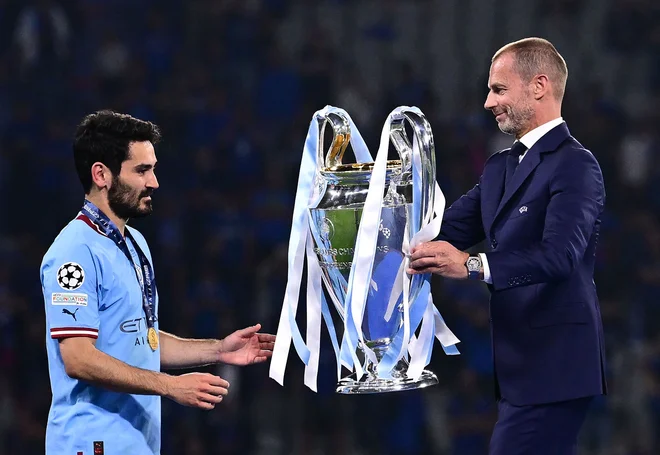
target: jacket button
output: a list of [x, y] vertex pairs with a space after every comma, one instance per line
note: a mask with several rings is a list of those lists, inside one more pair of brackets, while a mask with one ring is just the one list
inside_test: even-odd
[[493, 238], [490, 245], [492, 249], [496, 249], [498, 245], [497, 239]]

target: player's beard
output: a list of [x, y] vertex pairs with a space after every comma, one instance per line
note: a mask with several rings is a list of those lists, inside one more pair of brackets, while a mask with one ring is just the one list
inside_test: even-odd
[[518, 136], [520, 132], [524, 131], [526, 127], [530, 122], [534, 116], [534, 109], [527, 100], [521, 99], [516, 106], [507, 106], [506, 111], [506, 118], [503, 122], [498, 122], [498, 127], [503, 133], [511, 135]]
[[118, 177], [113, 177], [113, 183], [108, 193], [108, 200], [110, 209], [120, 218], [124, 220], [148, 216], [152, 211], [152, 205], [150, 200], [145, 202], [145, 206], [141, 208], [141, 202], [144, 197], [151, 196], [154, 190], [150, 189], [140, 191], [135, 189], [125, 183]]

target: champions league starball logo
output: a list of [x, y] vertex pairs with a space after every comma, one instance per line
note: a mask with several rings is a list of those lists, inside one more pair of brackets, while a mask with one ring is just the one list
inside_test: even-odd
[[58, 269], [57, 276], [57, 280], [60, 287], [69, 291], [75, 290], [81, 287], [84, 281], [85, 276], [83, 268], [78, 264], [74, 262], [69, 262], [64, 264]]
[[335, 229], [333, 223], [328, 218], [324, 218], [320, 229], [320, 234], [323, 240], [328, 241], [332, 240], [334, 233]]

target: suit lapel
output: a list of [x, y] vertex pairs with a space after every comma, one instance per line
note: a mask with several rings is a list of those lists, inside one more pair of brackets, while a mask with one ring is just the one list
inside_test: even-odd
[[503, 211], [503, 209], [520, 188], [530, 175], [542, 161], [541, 155], [544, 153], [554, 151], [571, 135], [565, 123], [563, 123], [551, 130], [539, 140], [529, 149], [510, 180], [506, 184], [502, 198], [498, 206], [494, 216], [492, 226]]
[[499, 215], [504, 207], [532, 172], [536, 168], [540, 162], [540, 154], [538, 149], [535, 144], [527, 153], [515, 171], [510, 180], [511, 181], [506, 182], [504, 193], [496, 211], [495, 218]]

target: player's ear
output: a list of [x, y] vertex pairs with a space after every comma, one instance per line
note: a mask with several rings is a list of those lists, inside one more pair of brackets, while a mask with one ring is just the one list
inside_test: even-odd
[[91, 174], [93, 183], [100, 189], [104, 188], [109, 189], [111, 185], [112, 179], [112, 173], [107, 166], [100, 162], [95, 162], [91, 168]]

